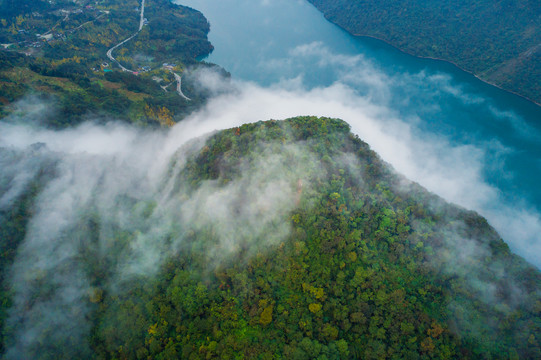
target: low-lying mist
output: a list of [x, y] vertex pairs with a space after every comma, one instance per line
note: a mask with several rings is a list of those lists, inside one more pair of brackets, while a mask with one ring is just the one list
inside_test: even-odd
[[[325, 116], [343, 119], [351, 125], [353, 131], [399, 172], [447, 200], [478, 212], [488, 219], [514, 251], [539, 267], [541, 216], [524, 200], [510, 203], [482, 177], [487, 153], [474, 145], [453, 146], [445, 137], [427, 133], [404, 121], [390, 108], [372, 98], [385, 96], [384, 79], [368, 70], [354, 79], [375, 85], [376, 93], [360, 94], [344, 81], [325, 88], [306, 89], [301, 78], [281, 81], [267, 88], [251, 83], [224, 80], [209, 70], [198, 74], [195, 81], [205, 90], [217, 94], [207, 105], [170, 129], [142, 129], [113, 121], [106, 124], [86, 123], [74, 128], [56, 131], [40, 127], [37, 109], [47, 109], [51, 104], [36, 104], [35, 98], [19, 102], [20, 110], [0, 123], [0, 211], [11, 207], [36, 179], [45, 174], [47, 181], [42, 184], [27, 229], [26, 237], [18, 250], [10, 275], [14, 295], [7, 326], [16, 329], [16, 343], [10, 345], [7, 357], [15, 359], [34, 350], [46, 341], [53, 340], [78, 356], [88, 351], [83, 335], [88, 333], [91, 325], [85, 320], [91, 310], [84, 301], [95, 288], [107, 286], [110, 292], [133, 277], [152, 276], [170, 255], [182, 250], [183, 242], [194, 231], [213, 230], [219, 246], [208, 249], [209, 266], [217, 264], [241, 250], [247, 257], [286, 238], [290, 231], [286, 216], [294, 207], [298, 180], [319, 171], [301, 144], [278, 151], [270, 148], [261, 152], [265, 155], [248, 160], [257, 171], [246, 171], [242, 166], [238, 169], [241, 176], [228, 183], [207, 179], [194, 190], [187, 184], [176, 181], [190, 154], [202, 149], [209, 134], [216, 130], [235, 127], [260, 120], [283, 119], [299, 115]], [[89, 270], [80, 265], [80, 256], [92, 257], [111, 265], [105, 285], [88, 275]], [[505, 152], [505, 148], [493, 143], [491, 150]], [[308, 47], [297, 50], [303, 52], [314, 51]], [[307, 180], [302, 186], [308, 188], [312, 185]], [[99, 223], [100, 228], [89, 231]]]
[[[486, 169], [504, 167], [496, 162], [507, 154], [516, 150], [507, 148], [496, 140], [488, 140], [482, 144], [454, 144], [446, 136], [433, 133], [420, 128], [421, 124], [413, 119], [404, 120], [392, 107], [390, 99], [396, 96], [384, 83], [397, 81], [409, 83], [411, 87], [425, 83], [444, 83], [446, 91], [455, 95], [460, 101], [469, 102], [484, 101], [467, 94], [455, 86], [444, 76], [427, 78], [424, 74], [407, 74], [398, 79], [389, 79], [368, 64], [364, 67], [357, 66], [355, 75], [346, 71], [351, 62], [364, 63], [362, 57], [333, 56], [314, 44], [296, 49], [304, 55], [314, 54], [330, 61], [344, 63], [344, 75], [330, 87], [307, 90], [301, 77], [289, 80], [282, 80], [269, 88], [265, 88], [252, 83], [234, 82], [235, 92], [213, 99], [203, 111], [192, 116], [193, 121], [204, 123], [209, 119], [218, 124], [230, 124], [234, 127], [240, 123], [266, 119], [283, 119], [301, 114], [306, 115], [336, 117], [344, 120], [350, 124], [353, 132], [366, 142], [387, 162], [397, 171], [448, 201], [478, 212], [488, 219], [514, 251], [540, 268], [541, 264], [538, 255], [541, 251], [541, 214], [526, 198], [508, 197], [486, 179]], [[218, 86], [216, 77], [211, 74], [201, 74], [200, 83], [211, 87]], [[514, 127], [522, 129], [528, 125], [515, 117], [510, 117]], [[363, 82], [363, 87], [369, 91], [361, 95], [355, 86]], [[531, 136], [539, 136], [534, 129], [529, 129]], [[505, 173], [511, 179], [515, 174]]]
[[[228, 68], [233, 74], [265, 84], [275, 84], [269, 87], [238, 83], [237, 89], [243, 89], [231, 99], [226, 97], [211, 104], [209, 112], [228, 119], [231, 112], [250, 121], [254, 119], [281, 118], [304, 114], [342, 118], [351, 124], [353, 130], [397, 170], [448, 200], [477, 211], [490, 220], [514, 251], [539, 266], [540, 203], [535, 181], [528, 177], [528, 169], [533, 179], [539, 172], [539, 161], [541, 133], [539, 127], [498, 103], [498, 98], [476, 88], [453, 72], [439, 73], [436, 67], [421, 61], [415, 61], [416, 66], [408, 66], [410, 58], [368, 46], [356, 46], [357, 41], [328, 25], [320, 13], [306, 2], [233, 0], [221, 2], [211, 1], [179, 2], [203, 11], [213, 25], [209, 35], [217, 49], [209, 58]], [[235, 18], [248, 14], [242, 26], [234, 26]]]
[[302, 143], [278, 148], [260, 144], [260, 154], [243, 160], [235, 170], [239, 175], [234, 178], [218, 178], [200, 181], [197, 186], [182, 178], [188, 156], [202, 149], [205, 137], [188, 140], [195, 134], [208, 133], [208, 124], [191, 125], [187, 122], [169, 131], [143, 131], [116, 122], [105, 125], [86, 124], [76, 128], [57, 132], [24, 125], [2, 124], [2, 160], [7, 166], [0, 179], [2, 208], [9, 208], [44, 173], [48, 173], [47, 180], [42, 179], [24, 241], [19, 247], [11, 273], [10, 283], [14, 295], [7, 326], [14, 329], [16, 342], [9, 347], [8, 358], [31, 357], [46, 342], [58, 351], [62, 347], [76, 357], [89, 352], [84, 336], [91, 330], [88, 320], [91, 308], [87, 300], [104, 291], [112, 295], [134, 279], [153, 277], [163, 263], [189, 245], [186, 241], [198, 232], [210, 232], [216, 243], [204, 244], [209, 270], [235, 257], [242, 253], [247, 258], [285, 240], [289, 233], [289, 215], [296, 205], [298, 182], [304, 180], [305, 192], [310, 188], [309, 173], [312, 178], [324, 175]]

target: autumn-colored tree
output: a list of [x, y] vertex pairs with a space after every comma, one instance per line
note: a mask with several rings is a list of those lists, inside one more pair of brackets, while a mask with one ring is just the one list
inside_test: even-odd
[[265, 307], [262, 313], [261, 313], [259, 322], [263, 325], [267, 325], [271, 323], [273, 319], [272, 315], [273, 313], [273, 305]]

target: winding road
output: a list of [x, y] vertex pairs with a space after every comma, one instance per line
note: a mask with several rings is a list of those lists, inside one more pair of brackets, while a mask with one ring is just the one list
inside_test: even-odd
[[75, 28], [68, 30], [67, 31], [67, 32], [72, 33], [78, 30], [84, 26], [95, 21], [99, 19], [105, 15], [109, 14], [109, 11], [102, 11], [100, 15], [94, 19], [86, 22], [82, 24]]
[[140, 21], [139, 27], [136, 33], [135, 33], [130, 37], [124, 40], [107, 51], [107, 57], [112, 61], [119, 65], [119, 66], [123, 71], [133, 73], [135, 72], [131, 70], [126, 68], [120, 64], [120, 62], [116, 60], [113, 56], [113, 51], [127, 42], [134, 38], [142, 29], [144, 25], [145, 0], [142, 0], [141, 4]]
[[181, 86], [181, 80], [182, 80], [181, 76], [176, 73], [173, 72], [174, 77], [177, 82], [177, 93], [183, 98], [188, 101], [191, 101], [191, 99], [185, 95], [182, 91]]
[[[134, 74], [135, 72], [121, 65], [119, 61], [115, 59], [113, 55], [113, 51], [124, 44], [132, 39], [139, 34], [142, 29], [144, 25], [145, 0], [142, 0], [141, 4], [140, 21], [138, 31], [128, 38], [124, 40], [107, 51], [107, 57], [112, 61], [116, 63], [124, 72], [128, 72]], [[176, 91], [181, 97], [187, 101], [191, 101], [191, 99], [185, 95], [182, 91], [181, 87], [182, 83], [182, 77], [176, 73], [173, 72], [177, 85]], [[162, 87], [165, 92], [167, 87]]]

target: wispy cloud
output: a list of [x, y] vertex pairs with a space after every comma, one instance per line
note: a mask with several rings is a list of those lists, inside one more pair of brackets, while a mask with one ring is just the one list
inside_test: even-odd
[[[301, 77], [290, 80], [283, 80], [268, 88], [251, 83], [233, 82], [239, 91], [232, 94], [226, 94], [211, 101], [202, 113], [194, 115], [193, 121], [204, 123], [210, 119], [216, 124], [229, 124], [234, 127], [241, 123], [265, 119], [283, 119], [301, 114], [306, 115], [336, 117], [346, 120], [352, 127], [352, 131], [365, 141], [399, 172], [449, 201], [479, 212], [488, 219], [514, 251], [540, 267], [541, 263], [536, 255], [541, 249], [541, 217], [537, 210], [525, 199], [509, 202], [498, 188], [490, 184], [486, 177], [487, 167], [498, 167], [496, 161], [515, 151], [492, 139], [483, 143], [455, 144], [444, 135], [435, 134], [421, 128], [415, 119], [402, 119], [400, 114], [386, 101], [379, 101], [377, 96], [359, 94], [355, 87], [339, 81], [328, 87], [306, 89]], [[376, 91], [381, 94], [392, 93], [384, 81], [377, 81], [382, 90]], [[529, 219], [526, 226], [516, 213]], [[421, 73], [418, 81], [429, 81]], [[440, 82], [449, 80], [437, 78], [431, 80]], [[378, 72], [374, 67], [366, 72]], [[513, 175], [502, 171], [507, 176]]]
[[[17, 342], [8, 354], [9, 359], [31, 351], [51, 335], [45, 330], [51, 322], [65, 334], [73, 334], [73, 338], [55, 339], [59, 344], [81, 340], [79, 335], [88, 331], [86, 324], [74, 329], [73, 324], [84, 323], [84, 319], [93, 308], [88, 299], [94, 285], [89, 273], [76, 265], [82, 249], [93, 256], [110, 256], [112, 246], [125, 246], [114, 262], [116, 266], [111, 283], [120, 282], [132, 276], [152, 274], [170, 251], [178, 251], [189, 232], [210, 228], [221, 230], [216, 233], [217, 246], [209, 251], [209, 259], [254, 245], [253, 251], [260, 249], [261, 243], [249, 244], [243, 242], [248, 232], [262, 238], [271, 232], [271, 243], [278, 243], [289, 231], [282, 216], [292, 208], [296, 182], [311, 162], [306, 161], [302, 146], [266, 152], [251, 164], [262, 171], [254, 173], [239, 172], [243, 175], [226, 185], [213, 180], [205, 181], [195, 192], [182, 191], [171, 181], [181, 172], [188, 153], [183, 147], [195, 138], [204, 137], [190, 144], [192, 151], [201, 147], [210, 132], [260, 120], [281, 119], [301, 115], [337, 117], [347, 121], [358, 136], [366, 142], [399, 172], [449, 201], [477, 211], [484, 215], [516, 252], [539, 267], [541, 216], [526, 200], [510, 203], [484, 177], [488, 149], [475, 144], [454, 144], [444, 136], [427, 132], [412, 118], [404, 119], [393, 107], [393, 82], [409, 82], [412, 87], [423, 82], [448, 82], [447, 78], [426, 76], [422, 73], [392, 79], [359, 56], [349, 57], [332, 54], [317, 42], [293, 50], [292, 56], [313, 57], [321, 67], [338, 65], [341, 74], [331, 86], [306, 88], [301, 77], [279, 79], [269, 88], [239, 81], [225, 81], [208, 70], [194, 75], [205, 91], [216, 95], [208, 104], [169, 130], [149, 131], [114, 122], [104, 125], [86, 123], [75, 128], [57, 131], [42, 128], [33, 121], [41, 112], [28, 111], [24, 102], [20, 103], [20, 110], [0, 124], [0, 162], [7, 169], [0, 177], [0, 206], [6, 207], [13, 203], [45, 163], [52, 168], [56, 176], [42, 189], [12, 271], [12, 284], [15, 295], [9, 323], [17, 328]], [[95, 243], [80, 235], [80, 230], [93, 221], [89, 213], [103, 224]], [[465, 101], [474, 101], [450, 83], [446, 91]], [[35, 284], [51, 284], [55, 290], [47, 294], [36, 293]], [[494, 141], [488, 148], [502, 155], [511, 150]], [[126, 238], [115, 238], [114, 227], [127, 230]], [[296, 165], [291, 169], [284, 169], [285, 156]], [[463, 246], [457, 239], [456, 245], [481, 255], [478, 249]], [[57, 314], [60, 310], [68, 315], [63, 318]], [[367, 91], [358, 91], [359, 82]], [[354, 75], [346, 70], [354, 66]], [[47, 104], [32, 105], [43, 109]]]

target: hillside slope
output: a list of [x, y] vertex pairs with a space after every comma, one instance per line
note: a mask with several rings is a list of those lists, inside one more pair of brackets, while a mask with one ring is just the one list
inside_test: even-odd
[[[128, 182], [124, 191], [111, 189], [123, 186], [105, 175], [114, 173], [114, 159], [98, 167], [107, 169], [71, 211], [72, 219], [48, 245], [39, 242], [50, 227], [42, 222], [39, 211], [56, 208], [47, 202], [66, 201], [50, 196], [65, 168], [81, 168], [81, 175], [69, 175], [70, 182], [92, 183], [81, 159], [72, 159], [73, 165], [41, 146], [18, 155], [3, 148], [2, 156], [29, 162], [45, 159], [34, 183], [11, 210], [0, 213], [3, 234], [20, 234], [10, 244], [3, 243], [2, 269], [11, 268], [12, 279], [4, 279], [4, 313], [10, 314], [4, 325], [6, 358], [69, 358], [74, 355], [91, 358], [166, 359], [242, 358], [333, 359], [359, 358], [458, 359], [532, 359], [541, 357], [538, 339], [541, 333], [541, 273], [514, 254], [480, 215], [447, 203], [394, 172], [339, 119], [300, 117], [282, 121], [259, 122], [220, 132], [177, 150], [155, 194], [147, 192], [139, 178], [119, 173]], [[62, 195], [75, 191], [61, 180]], [[83, 158], [91, 164], [100, 164], [95, 157]], [[1, 181], [3, 196], [10, 181]], [[42, 264], [48, 256], [54, 265]], [[25, 218], [33, 226], [24, 226]]]
[[473, 73], [484, 80], [537, 102], [541, 104], [541, 2], [529, 0], [468, 1], [464, 0], [455, 1], [445, 0], [430, 1], [412, 0], [385, 1], [363, 0], [308, 0], [315, 6], [330, 20], [355, 35], [376, 37], [412, 55], [442, 59], [452, 62], [465, 70]]
[[[45, 1], [22, 1], [0, 0], [0, 72], [0, 118], [19, 110], [17, 102], [25, 98], [31, 103], [48, 103], [53, 110], [42, 114], [43, 122], [58, 128], [77, 124], [87, 119], [120, 119], [141, 125], [171, 125], [200, 106], [207, 97], [194, 90], [195, 83], [186, 76], [181, 86], [187, 97], [177, 94], [177, 82], [173, 72], [183, 75], [194, 69], [212, 65], [197, 61], [197, 57], [206, 55], [214, 49], [206, 37], [210, 27], [205, 17], [198, 11], [175, 4], [168, 0], [146, 0], [144, 11], [144, 27], [137, 33], [140, 22], [141, 0], [73, 1], [69, 0]], [[133, 38], [114, 50], [115, 63], [107, 55], [107, 51], [135, 34]], [[129, 70], [123, 73], [118, 64]]]

